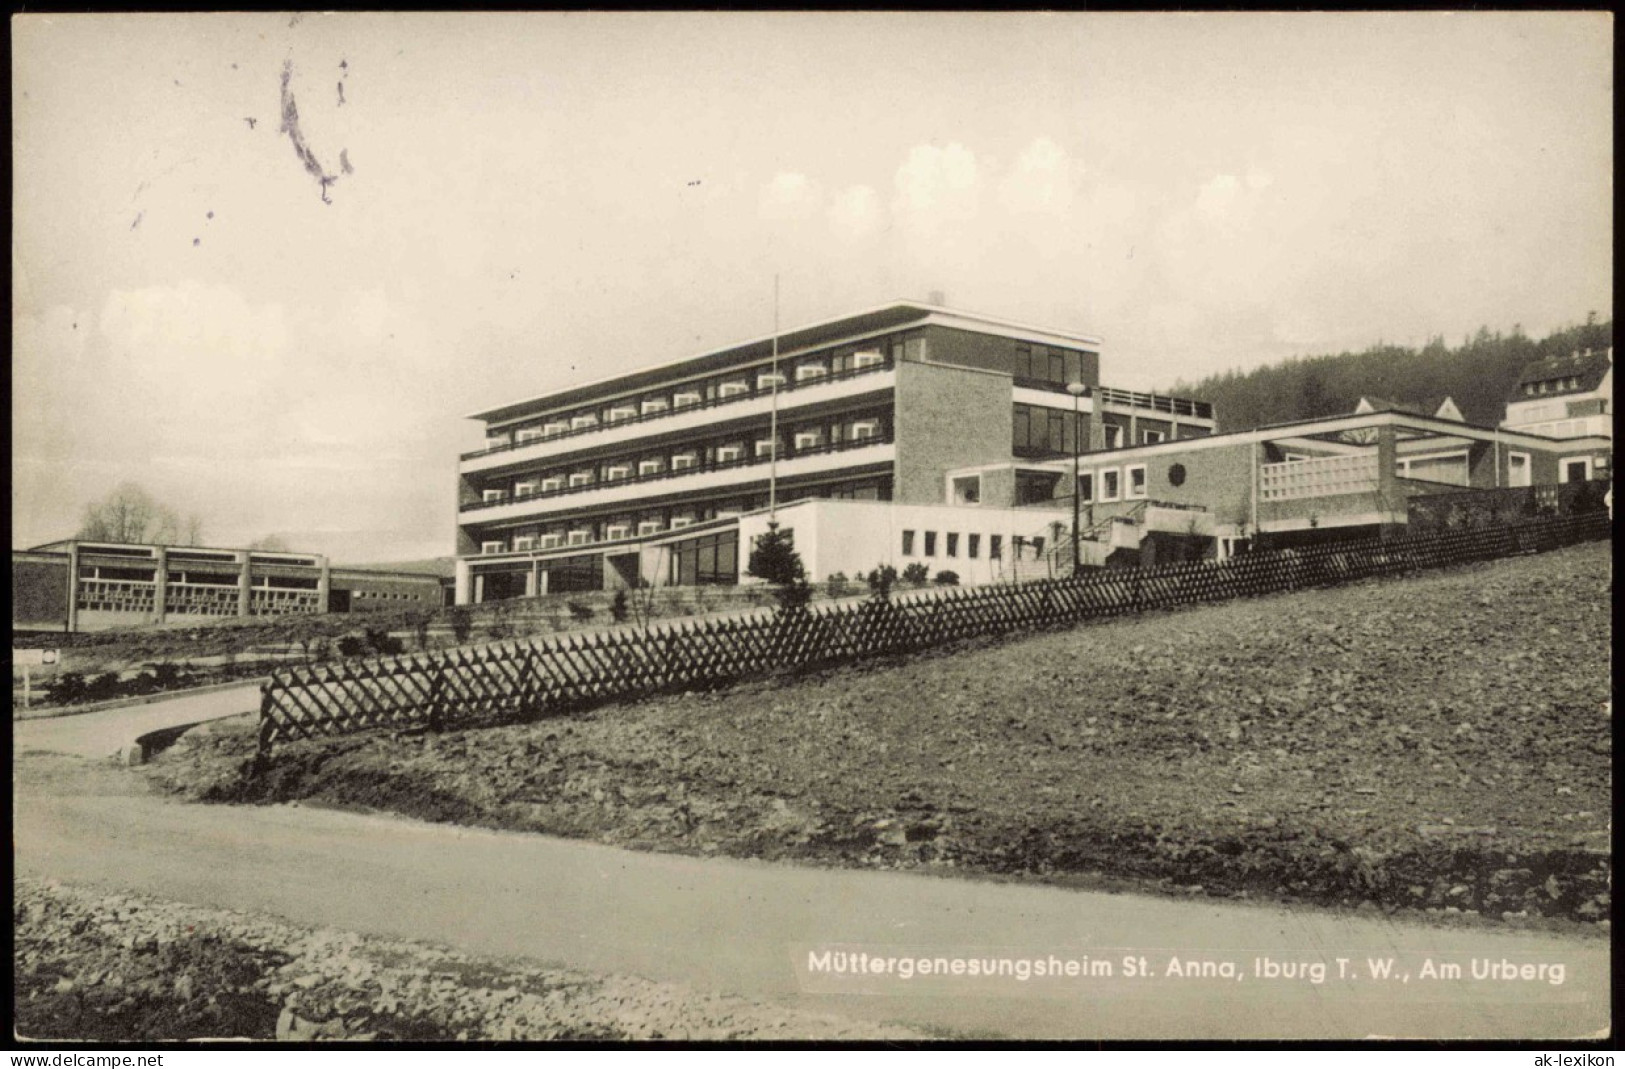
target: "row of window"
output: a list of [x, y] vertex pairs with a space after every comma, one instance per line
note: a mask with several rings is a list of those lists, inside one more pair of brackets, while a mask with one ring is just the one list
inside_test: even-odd
[[351, 590], [352, 598], [359, 599], [389, 601], [409, 601], [436, 600], [432, 595], [426, 594], [360, 590]]
[[1079, 501], [1105, 503], [1123, 500], [1137, 500], [1148, 497], [1146, 465], [1137, 464], [1121, 467], [1103, 468], [1088, 472], [1080, 471], [1078, 478]]
[[[901, 554], [906, 557], [921, 556], [929, 558], [938, 556], [939, 547], [943, 550], [943, 556], [950, 558], [959, 558], [962, 544], [961, 532], [944, 532], [939, 545], [939, 532], [933, 531], [918, 532], [906, 529], [901, 532]], [[968, 533], [963, 536], [964, 556], [969, 559], [978, 559], [981, 554], [983, 536], [979, 533]], [[1003, 536], [999, 534], [987, 535], [988, 560], [1001, 560], [1003, 552]], [[1035, 543], [1041, 548], [1042, 539], [1034, 539]]]
[[1580, 379], [1577, 375], [1525, 384], [1522, 390], [1526, 396], [1535, 396], [1568, 391], [1574, 391], [1580, 389]]
[[923, 359], [924, 339], [917, 331], [782, 360], [777, 374], [768, 362], [674, 385], [644, 394], [554, 413], [523, 424], [488, 432], [487, 447], [536, 441], [731, 399], [769, 394], [776, 388], [815, 381], [831, 376], [879, 369], [901, 359]]
[[[684, 471], [744, 463], [747, 458], [766, 459], [774, 454], [774, 439], [765, 432], [752, 439], [737, 438], [684, 446], [668, 453], [618, 457], [571, 469], [528, 474], [482, 489], [482, 502], [490, 504], [628, 480]], [[800, 424], [779, 435], [778, 456], [784, 457], [821, 451], [838, 446], [881, 438], [886, 430], [886, 422], [878, 413], [823, 422]]]
[[737, 583], [739, 568], [738, 545], [738, 532], [732, 530], [683, 541], [672, 546], [670, 562], [670, 581], [677, 585], [729, 585]]
[[[621, 514], [603, 518], [584, 518], [571, 523], [519, 528], [510, 534], [484, 536], [481, 542], [481, 555], [549, 550], [661, 534], [717, 519], [733, 517], [768, 506], [767, 494], [754, 494], [704, 505], [645, 510], [634, 514]], [[777, 499], [782, 506], [809, 499], [864, 500], [891, 500], [891, 482], [889, 477], [791, 489], [781, 493]]]
[[[1087, 424], [1081, 414], [1074, 423], [1074, 413], [1059, 409], [1017, 403], [1013, 407], [1012, 452], [1019, 456], [1069, 456], [1080, 451], [1088, 451], [1088, 444], [1083, 438]], [[1104, 449], [1123, 449], [1128, 443], [1128, 427], [1111, 422], [1103, 422]], [[1154, 444], [1167, 440], [1168, 432], [1162, 428], [1140, 427], [1137, 444]]]

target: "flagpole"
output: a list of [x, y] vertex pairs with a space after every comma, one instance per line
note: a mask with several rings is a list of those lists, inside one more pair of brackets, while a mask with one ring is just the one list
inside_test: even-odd
[[778, 448], [778, 440], [779, 346], [779, 274], [774, 275], [774, 321], [772, 343], [772, 366], [771, 370], [772, 396], [770, 422], [770, 449], [769, 528], [776, 528], [776, 475]]

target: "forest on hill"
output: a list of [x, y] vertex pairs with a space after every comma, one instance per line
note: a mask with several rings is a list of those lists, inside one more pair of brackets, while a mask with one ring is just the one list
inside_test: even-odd
[[1165, 392], [1213, 403], [1221, 432], [1243, 431], [1257, 426], [1350, 413], [1364, 395], [1418, 407], [1452, 396], [1467, 422], [1494, 427], [1504, 417], [1504, 406], [1524, 367], [1538, 359], [1612, 347], [1612, 320], [1599, 321], [1594, 312], [1584, 324], [1566, 327], [1538, 340], [1529, 337], [1516, 325], [1508, 335], [1482, 327], [1457, 347], [1446, 346], [1443, 336], [1436, 336], [1420, 349], [1379, 343], [1363, 351], [1303, 356], [1246, 371], [1231, 370], [1192, 382], [1181, 379]]

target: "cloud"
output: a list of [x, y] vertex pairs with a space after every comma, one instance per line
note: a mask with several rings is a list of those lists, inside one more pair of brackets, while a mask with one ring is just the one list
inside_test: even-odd
[[883, 223], [883, 212], [878, 194], [871, 186], [857, 185], [845, 189], [835, 197], [827, 213], [832, 231], [839, 237], [850, 239], [860, 239], [871, 235], [880, 229]]
[[1000, 183], [1000, 202], [1007, 210], [1016, 214], [1065, 214], [1073, 201], [1074, 167], [1065, 150], [1048, 138], [1040, 137], [1029, 145]]
[[928, 144], [914, 146], [896, 172], [894, 179], [896, 190], [895, 210], [907, 221], [928, 226], [950, 220], [965, 221], [975, 216], [979, 205], [981, 180], [976, 155], [959, 142], [953, 142], [943, 148]]
[[780, 172], [761, 187], [759, 198], [759, 213], [762, 219], [773, 221], [793, 221], [807, 218], [815, 212], [819, 206], [822, 196], [815, 183], [804, 174], [791, 172]]

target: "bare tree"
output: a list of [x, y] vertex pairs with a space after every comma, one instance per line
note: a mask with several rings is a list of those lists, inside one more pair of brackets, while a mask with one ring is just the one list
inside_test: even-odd
[[249, 549], [268, 552], [289, 552], [291, 548], [287, 541], [282, 535], [273, 533], [257, 540], [250, 544]]
[[[181, 534], [181, 521], [173, 509], [159, 502], [145, 488], [133, 483], [126, 483], [119, 486], [103, 499], [87, 506], [77, 537], [81, 539], [138, 544], [163, 544], [175, 542]], [[188, 534], [196, 540], [201, 538], [201, 521], [194, 516], [188, 524]]]

